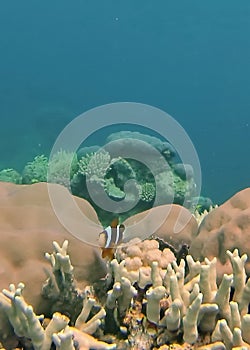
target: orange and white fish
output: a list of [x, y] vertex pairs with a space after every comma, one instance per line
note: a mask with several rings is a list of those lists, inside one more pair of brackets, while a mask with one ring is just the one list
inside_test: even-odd
[[115, 249], [119, 243], [121, 243], [123, 239], [123, 234], [125, 230], [125, 226], [123, 224], [119, 224], [119, 220], [117, 218], [113, 220], [111, 224], [102, 231], [99, 236], [100, 236], [100, 242], [103, 248], [102, 249], [102, 256], [103, 258], [107, 256], [110, 258], [112, 258], [114, 254]]

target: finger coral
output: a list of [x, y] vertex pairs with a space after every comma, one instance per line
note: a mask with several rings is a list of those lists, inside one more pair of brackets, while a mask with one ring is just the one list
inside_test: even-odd
[[[134, 242], [132, 246], [124, 247], [116, 253], [119, 260], [115, 259], [110, 263], [110, 271], [111, 277], [107, 281], [107, 294], [100, 299], [95, 288], [90, 286], [78, 292], [83, 297], [77, 301], [81, 304], [81, 308], [75, 315], [69, 318], [56, 310], [48, 321], [43, 324], [45, 316], [37, 316], [32, 307], [27, 304], [23, 296], [24, 284], [20, 283], [17, 287], [11, 285], [0, 293], [0, 309], [12, 326], [18, 342], [24, 342], [30, 340], [35, 350], [50, 350], [53, 343], [58, 350], [67, 350], [109, 349], [120, 348], [145, 349], [200, 349], [222, 349], [231, 350], [250, 348], [249, 330], [250, 324], [250, 315], [248, 311], [250, 301], [249, 282], [245, 271], [246, 255], [240, 256], [237, 249], [232, 252], [226, 251], [232, 266], [232, 274], [223, 276], [221, 283], [217, 286], [216, 277], [216, 257], [212, 260], [205, 259], [202, 263], [194, 261], [190, 255], [178, 264], [175, 259], [161, 267], [158, 261], [144, 259], [146, 247], [150, 249], [159, 249], [157, 241]], [[59, 295], [64, 289], [59, 287], [65, 284], [70, 290], [74, 284], [73, 268], [68, 252], [68, 241], [61, 246], [54, 242], [54, 253], [45, 255], [51, 264], [53, 274], [59, 290]], [[135, 281], [135, 270], [127, 270], [126, 265], [122, 259], [129, 256], [134, 258], [137, 254], [143, 266], [133, 267], [139, 269], [146, 268], [149, 274], [148, 283], [140, 287], [140, 272], [136, 275], [139, 279]], [[110, 324], [116, 324], [115, 332], [109, 338], [104, 329], [112, 331]], [[190, 272], [186, 274], [185, 264], [187, 264]], [[67, 284], [66, 280], [71, 280], [71, 284]], [[106, 339], [113, 340], [107, 344]]]
[[[51, 319], [44, 328], [42, 324], [44, 316], [37, 316], [33, 310], [32, 306], [28, 305], [23, 297], [24, 284], [20, 282], [16, 288], [12, 283], [9, 287], [9, 290], [5, 289], [0, 294], [0, 308], [5, 314], [12, 327], [15, 334], [18, 338], [29, 338], [35, 350], [50, 350], [53, 342], [56, 346], [56, 349], [66, 349], [68, 350], [75, 349], [74, 342], [76, 342], [78, 350], [99, 349], [114, 349], [115, 345], [106, 343], [98, 340], [91, 336], [97, 330], [100, 325], [100, 321], [106, 314], [104, 309], [102, 308], [89, 318], [92, 307], [94, 306], [95, 300], [88, 297], [87, 293], [85, 294], [82, 309], [76, 319], [74, 328], [68, 326], [70, 319], [58, 312], [54, 312]], [[46, 257], [50, 260], [58, 287], [61, 288], [59, 294], [65, 291], [62, 289], [62, 285], [70, 290], [73, 285], [72, 276], [73, 269], [67, 251], [68, 243], [66, 240], [61, 247], [57, 242], [53, 243], [55, 251], [51, 254], [46, 253]], [[4, 338], [1, 330], [0, 336]], [[51, 298], [48, 294], [46, 298]], [[67, 280], [71, 280], [70, 284]], [[57, 298], [61, 298], [58, 294]]]
[[[240, 256], [237, 250], [227, 252], [232, 265], [233, 274], [223, 276], [221, 283], [217, 285], [216, 259], [210, 260], [206, 259], [203, 263], [195, 262], [189, 254], [186, 264], [183, 259], [178, 266], [175, 260], [161, 268], [156, 260], [149, 262], [147, 268], [147, 277], [143, 276], [144, 284], [141, 280], [145, 262], [141, 248], [143, 244], [154, 249], [156, 248], [154, 239], [150, 242], [136, 242], [132, 245], [118, 249], [117, 256], [120, 262], [115, 259], [110, 264], [114, 280], [113, 294], [119, 286], [118, 281], [124, 278], [129, 278], [136, 290], [130, 306], [124, 319], [131, 319], [131, 311], [136, 303], [141, 303], [139, 310], [143, 310], [145, 322], [141, 322], [142, 318], [138, 315], [137, 332], [133, 332], [135, 326], [128, 326], [128, 334], [134, 334], [133, 342], [139, 341], [143, 333], [150, 334], [150, 324], [155, 324], [155, 331], [151, 341], [159, 346], [173, 343], [178, 341], [196, 349], [225, 349], [229, 350], [239, 348], [250, 347], [250, 341], [249, 335], [250, 317], [248, 310], [250, 299], [249, 285], [250, 280], [247, 280], [245, 271], [246, 255]], [[137, 258], [143, 263], [134, 265], [134, 270], [128, 269], [126, 263], [128, 257], [133, 259]], [[113, 298], [116, 303], [106, 304], [110, 308], [119, 308], [118, 298]], [[119, 287], [116, 292], [121, 296], [122, 292]], [[124, 322], [122, 318], [118, 318], [121, 326]], [[208, 342], [209, 344], [203, 347], [201, 342]], [[185, 273], [187, 263], [189, 274]], [[108, 293], [108, 303], [110, 290]]]

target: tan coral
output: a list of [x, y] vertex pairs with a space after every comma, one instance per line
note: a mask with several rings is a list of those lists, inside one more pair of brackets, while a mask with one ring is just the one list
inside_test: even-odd
[[[17, 284], [21, 280], [27, 287], [24, 292], [25, 299], [30, 302], [38, 313], [45, 312], [44, 307], [45, 303], [41, 300], [40, 291], [41, 286], [46, 277], [43, 269], [50, 267], [44, 258], [44, 253], [51, 250], [51, 243], [53, 240], [61, 243], [65, 240], [70, 241], [69, 251], [74, 269], [74, 273], [76, 282], [87, 284], [94, 279], [104, 276], [106, 273], [106, 263], [102, 260], [100, 249], [91, 246], [77, 239], [65, 229], [59, 221], [51, 205], [46, 183], [39, 183], [32, 185], [16, 185], [8, 183], [0, 183], [0, 192], [6, 193], [0, 199], [0, 289], [6, 288], [11, 283]], [[75, 200], [81, 210], [97, 225], [98, 221], [95, 211], [86, 201], [75, 197]], [[98, 226], [91, 229], [86, 226], [84, 222], [78, 223], [84, 229], [88, 230], [98, 236]], [[57, 185], [50, 185], [55, 187], [61, 191], [67, 191], [63, 186]], [[71, 215], [70, 209], [68, 215]]]
[[[167, 268], [168, 264], [175, 260], [175, 256], [170, 249], [166, 248], [162, 251], [159, 248], [159, 242], [153, 239], [149, 240], [141, 241], [136, 240], [129, 241], [127, 245], [124, 245], [118, 248], [116, 252], [116, 257], [118, 261], [126, 260], [126, 264], [125, 265], [128, 270], [136, 269], [141, 266], [151, 266], [152, 262], [157, 261], [160, 268]], [[134, 265], [134, 268], [131, 267]]]
[[[202, 260], [206, 257], [211, 260], [213, 257], [217, 257], [217, 270], [218, 278], [221, 279], [224, 273], [232, 273], [231, 265], [226, 254], [226, 250], [232, 250], [237, 247], [243, 255], [245, 253], [250, 257], [250, 188], [247, 188], [237, 193], [224, 203], [207, 215], [200, 226], [197, 237], [193, 240], [190, 249], [190, 254], [196, 259]], [[250, 261], [246, 261], [246, 271], [249, 276], [250, 274]]]
[[132, 216], [124, 221], [124, 225], [128, 226], [127, 233], [127, 241], [128, 241], [135, 237], [139, 237], [142, 241], [152, 235], [161, 238], [173, 246], [178, 250], [183, 243], [190, 245], [198, 230], [198, 225], [196, 220], [189, 210], [179, 205], [174, 204], [170, 205], [162, 205]]

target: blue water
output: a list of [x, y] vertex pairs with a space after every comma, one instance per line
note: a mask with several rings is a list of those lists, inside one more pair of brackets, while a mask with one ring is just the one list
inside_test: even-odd
[[38, 153], [48, 153], [56, 137], [63, 127], [79, 114], [93, 107], [112, 102], [129, 101], [145, 103], [162, 109], [174, 117], [185, 129], [196, 147], [201, 163], [203, 179], [203, 194], [210, 197], [216, 202], [222, 202], [239, 190], [249, 185], [250, 163], [249, 159], [250, 143], [250, 4], [249, 0], [212, 0], [208, 1], [192, 0], [187, 1], [151, 0], [76, 0], [72, 1], [60, 0], [11, 0], [0, 2], [0, 144], [1, 150], [0, 167], [13, 167], [20, 169]]

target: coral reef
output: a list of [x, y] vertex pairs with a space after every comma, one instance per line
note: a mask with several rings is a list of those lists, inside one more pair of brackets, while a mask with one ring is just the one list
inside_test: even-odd
[[[96, 213], [89, 203], [83, 199], [72, 197], [79, 208], [89, 220], [84, 221], [84, 218], [77, 219], [74, 214], [74, 208], [67, 206], [64, 216], [70, 220], [74, 216], [74, 221], [69, 223], [73, 226], [74, 231], [81, 230], [83, 241], [78, 240], [59, 222], [51, 204], [46, 183], [40, 183], [29, 185], [17, 185], [9, 183], [0, 183], [0, 204], [1, 208], [0, 215], [0, 261], [2, 268], [0, 274], [0, 289], [11, 283], [18, 284], [19, 280], [23, 281], [27, 287], [25, 291], [25, 297], [35, 308], [41, 304], [38, 287], [45, 276], [43, 271], [48, 266], [43, 257], [44, 252], [48, 251], [52, 240], [61, 241], [66, 239], [70, 241], [70, 252], [75, 269], [75, 278], [78, 283], [83, 283], [106, 274], [105, 262], [101, 259], [101, 250], [85, 243], [98, 241], [99, 235], [103, 228], [99, 222]], [[189, 242], [197, 228], [196, 220], [192, 216], [185, 208], [173, 205], [154, 208], [155, 214], [155, 223], [150, 222], [147, 216], [143, 221], [142, 233], [147, 236], [151, 223], [158, 227], [158, 219], [157, 212], [162, 210], [167, 219], [155, 234], [174, 244], [177, 250], [183, 242]], [[177, 220], [183, 224], [182, 232], [171, 238]], [[49, 184], [60, 194], [59, 199], [68, 190], [61, 185]], [[128, 225], [141, 217], [134, 216], [127, 220]], [[136, 233], [131, 232], [131, 238], [137, 237]], [[9, 244], [10, 240], [13, 244]]]
[[[156, 198], [155, 194], [157, 193], [157, 205], [172, 203], [183, 204], [184, 200], [191, 199], [195, 194], [195, 185], [192, 167], [189, 165], [180, 164], [176, 152], [170, 144], [154, 137], [136, 132], [125, 131], [112, 134], [107, 138], [104, 149], [93, 152], [93, 146], [89, 149], [86, 147], [78, 152], [79, 164], [79, 171], [74, 177], [71, 184], [73, 193], [90, 201], [96, 210], [101, 221], [104, 225], [108, 224], [106, 217], [110, 218], [110, 213], [106, 213], [95, 205], [92, 201], [86, 188], [86, 181], [96, 181], [97, 184], [101, 185], [110, 198], [117, 200], [117, 210], [119, 213], [119, 200], [122, 199], [129, 204], [134, 202], [135, 198], [131, 193], [139, 192], [136, 195], [139, 199], [138, 203], [125, 213], [120, 215], [122, 220], [152, 207]], [[125, 187], [132, 179], [137, 184], [129, 191], [125, 191]], [[126, 149], [130, 149], [130, 153], [135, 155], [128, 158], [124, 153]], [[145, 164], [141, 161], [136, 159], [137, 157], [145, 160]], [[152, 147], [146, 147], [146, 145], [153, 146], [154, 152], [152, 152]]]
[[[108, 225], [112, 219], [110, 213], [97, 206], [89, 193], [88, 182], [97, 186], [96, 195], [103, 191], [107, 194], [109, 198], [117, 202], [117, 212], [122, 212], [119, 201], [124, 202], [131, 209], [120, 216], [122, 221], [130, 216], [148, 209], [155, 205], [171, 203], [181, 204], [185, 202], [187, 206], [196, 193], [193, 170], [190, 165], [180, 163], [177, 153], [169, 143], [145, 134], [127, 131], [111, 134], [102, 149], [98, 146], [84, 147], [74, 154], [65, 150], [61, 150], [53, 155], [50, 159], [44, 155], [38, 155], [31, 161], [27, 163], [22, 172], [22, 176], [13, 170], [6, 169], [2, 170], [2, 180], [16, 183], [31, 184], [39, 182], [47, 182], [61, 184], [71, 190], [74, 195], [87, 199], [94, 207], [103, 225]], [[123, 152], [127, 149], [131, 151], [128, 155]], [[115, 147], [111, 146], [115, 140]]]
[[[54, 241], [54, 253], [45, 255], [52, 265], [52, 271], [43, 287], [50, 287], [56, 294], [48, 293], [47, 298], [64, 302], [58, 303], [56, 308], [60, 309], [66, 301], [65, 294], [71, 295], [71, 301], [78, 294], [77, 302], [81, 309], [70, 308], [67, 317], [56, 309], [48, 320], [46, 315], [37, 316], [32, 307], [28, 305], [23, 296], [24, 284], [20, 282], [16, 287], [12, 284], [0, 294], [0, 309], [12, 328], [12, 342], [4, 337], [2, 328], [0, 333], [5, 349], [20, 348], [29, 349], [32, 343], [34, 350], [50, 350], [53, 343], [56, 349], [76, 350], [101, 349], [181, 349], [223, 349], [227, 350], [246, 349], [250, 347], [249, 329], [250, 325], [250, 315], [248, 311], [250, 300], [250, 279], [246, 278], [245, 266], [247, 255], [240, 256], [237, 249], [227, 252], [232, 268], [232, 274], [223, 276], [222, 282], [217, 286], [216, 279], [216, 257], [211, 261], [207, 259], [202, 263], [196, 261], [189, 255], [178, 264], [169, 249], [160, 250], [159, 244], [156, 240], [138, 241], [117, 250], [115, 259], [109, 263], [109, 272], [105, 279], [97, 281], [93, 287], [88, 286], [81, 290], [76, 288], [74, 282], [74, 269], [67, 251], [68, 241], [61, 246]], [[189, 272], [184, 272], [187, 263]], [[154, 261], [154, 255], [159, 259]]]
[[[32, 185], [18, 185], [0, 182], [0, 267], [0, 339], [3, 349], [47, 350], [56, 349], [80, 350], [97, 349], [181, 349], [250, 349], [249, 331], [250, 327], [250, 287], [248, 250], [250, 194], [249, 189], [239, 192], [223, 205], [195, 218], [187, 209], [177, 205], [163, 205], [152, 209], [154, 221], [147, 211], [135, 215], [123, 221], [130, 231], [122, 245], [115, 250], [115, 257], [110, 261], [101, 258], [101, 249], [79, 241], [60, 224], [53, 210], [48, 193], [48, 186], [52, 186], [59, 197], [68, 191], [65, 187], [56, 184], [36, 183]], [[76, 219], [70, 206], [63, 213], [73, 219], [74, 229], [84, 228], [87, 237], [98, 239], [101, 227], [96, 212], [86, 200], [73, 197], [79, 208], [94, 225]], [[133, 232], [133, 224], [142, 220], [141, 233]], [[165, 222], [156, 224], [163, 213], [166, 217]], [[51, 242], [55, 251], [49, 254]], [[154, 232], [149, 239], [146, 234]]]
[[[224, 203], [207, 214], [200, 226], [196, 237], [192, 242], [190, 249], [190, 253], [194, 256], [194, 258], [202, 261], [205, 257], [211, 259], [215, 256], [217, 259], [217, 267], [218, 277], [221, 278], [224, 273], [232, 273], [231, 265], [226, 253], [227, 250], [233, 250], [236, 246], [242, 254], [246, 253], [250, 257], [250, 187], [243, 190], [237, 193]], [[248, 275], [250, 275], [250, 262], [246, 261], [246, 270]]]
[[78, 163], [76, 154], [63, 150], [61, 150], [56, 153], [49, 160], [47, 156], [42, 154], [37, 156], [31, 161], [26, 164], [22, 172], [22, 175], [13, 169], [4, 169], [0, 171], [0, 181], [11, 182], [19, 184], [31, 184], [41, 182], [48, 182], [57, 183], [63, 185], [68, 188], [70, 188], [70, 182], [73, 176], [78, 170]]
[[[246, 279], [245, 266], [247, 255], [239, 256], [238, 250], [227, 251], [232, 267], [233, 275], [224, 275], [221, 283], [217, 286], [216, 279], [216, 257], [211, 261], [207, 259], [201, 264], [188, 255], [185, 263], [182, 259], [179, 265], [174, 260], [164, 268], [160, 267], [158, 261], [152, 261], [147, 267], [147, 273], [145, 273], [145, 260], [143, 252], [147, 252], [147, 246], [157, 250], [157, 242], [153, 240], [137, 243], [117, 251], [117, 258], [123, 260], [112, 260], [111, 266], [114, 283], [112, 289], [108, 291], [106, 305], [108, 309], [117, 307], [121, 325], [127, 324], [128, 335], [134, 334], [134, 343], [140, 342], [143, 333], [150, 334], [153, 323], [154, 327], [149, 347], [144, 348], [149, 350], [152, 344], [160, 346], [177, 342], [180, 344], [184, 342], [197, 349], [233, 349], [250, 347], [249, 337], [250, 315], [248, 311], [250, 299], [249, 285], [250, 279]], [[129, 309], [126, 301], [127, 313], [124, 317], [124, 282], [131, 291], [129, 295], [132, 301]], [[137, 313], [137, 322], [134, 327], [132, 321], [136, 303]], [[189, 274], [185, 274], [185, 264], [188, 265]], [[129, 318], [130, 323], [126, 322]]]
[[[66, 316], [57, 311], [53, 313], [51, 320], [45, 321], [44, 315], [38, 316], [33, 310], [32, 306], [28, 305], [23, 297], [24, 283], [19, 283], [17, 288], [12, 283], [9, 287], [9, 290], [4, 289], [0, 295], [0, 308], [10, 323], [13, 329], [13, 336], [16, 340], [16, 346], [23, 342], [23, 338], [30, 342], [35, 350], [50, 350], [53, 342], [56, 346], [56, 349], [74, 350], [76, 348], [80, 350], [97, 349], [114, 349], [115, 345], [106, 343], [98, 340], [90, 335], [96, 332], [101, 323], [101, 319], [106, 315], [105, 311], [102, 307], [94, 316], [89, 316], [96, 300], [87, 297], [87, 293], [80, 293], [75, 289], [73, 281], [73, 267], [71, 264], [70, 259], [67, 253], [68, 242], [66, 240], [61, 247], [54, 241], [54, 253], [45, 255], [51, 263], [56, 282], [56, 287], [51, 275], [44, 286], [48, 292], [47, 286], [54, 287], [55, 294], [51, 293], [47, 294], [47, 299], [60, 300], [56, 307], [59, 308], [66, 302], [70, 300], [65, 300], [65, 293], [67, 293], [71, 301], [69, 304], [72, 308], [72, 300], [79, 294], [82, 298], [77, 298], [79, 303], [83, 303], [82, 308], [74, 323], [74, 327], [68, 326], [70, 319]], [[0, 335], [5, 346], [9, 348], [8, 340], [4, 336], [2, 329]], [[75, 310], [70, 309], [71, 315], [75, 316]]]
[[[156, 206], [172, 203], [183, 205], [192, 210], [198, 200], [202, 209], [207, 209], [211, 204], [211, 200], [203, 197], [197, 198], [196, 187], [192, 166], [181, 162], [177, 153], [170, 143], [161, 140], [155, 137], [137, 132], [124, 131], [112, 134], [108, 136], [103, 147], [97, 146], [84, 147], [73, 153], [66, 150], [60, 150], [49, 158], [44, 155], [37, 155], [33, 160], [28, 162], [24, 168], [21, 175], [13, 169], [3, 169], [0, 173], [0, 180], [17, 183], [31, 184], [39, 182], [45, 182], [61, 184], [70, 190], [72, 194], [88, 200], [95, 209], [101, 222], [104, 227], [108, 226], [119, 212], [121, 222], [131, 216]], [[104, 206], [101, 201], [105, 195], [111, 200], [116, 202], [116, 208], [112, 212], [105, 210]], [[130, 209], [124, 211], [124, 205]]]

